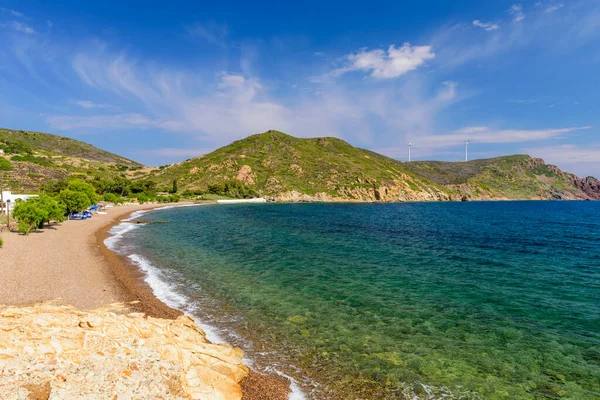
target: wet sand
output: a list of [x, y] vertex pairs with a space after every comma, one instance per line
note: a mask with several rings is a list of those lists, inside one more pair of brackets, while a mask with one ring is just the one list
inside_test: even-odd
[[[169, 307], [156, 298], [151, 289], [143, 280], [143, 273], [104, 245], [104, 241], [109, 235], [108, 231], [135, 211], [161, 207], [156, 205], [137, 205], [111, 208], [106, 215], [97, 214], [89, 220], [71, 221], [55, 224], [26, 236], [4, 231], [0, 235], [5, 242], [0, 252], [0, 304], [19, 305], [30, 305], [44, 301], [52, 300], [60, 304], [71, 305], [84, 310], [90, 310], [118, 302], [136, 302], [130, 306], [131, 311], [143, 312], [150, 316], [164, 318], [175, 318], [182, 313]], [[250, 375], [241, 382], [245, 400], [285, 400], [289, 391], [288, 384], [277, 377], [264, 375], [251, 371]]]

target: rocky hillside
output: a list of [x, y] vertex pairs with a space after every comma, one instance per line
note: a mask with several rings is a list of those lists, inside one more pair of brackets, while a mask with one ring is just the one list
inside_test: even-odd
[[462, 162], [440, 162], [436, 161], [414, 162], [403, 164], [411, 171], [459, 193], [469, 199], [532, 199], [565, 200], [589, 199], [600, 200], [600, 181], [592, 177], [588, 177], [583, 179], [561, 170], [556, 166], [546, 164], [542, 159], [538, 159], [525, 155], [510, 156]]
[[356, 148], [339, 139], [330, 137], [306, 139], [296, 138], [278, 131], [270, 131], [245, 138], [206, 155], [168, 166], [152, 172], [149, 178], [158, 182], [159, 186], [168, 186], [173, 180], [177, 181], [179, 190], [206, 190], [210, 185], [221, 184], [234, 180], [242, 182], [263, 196], [280, 201], [309, 201], [314, 200], [333, 201], [340, 200], [373, 201], [450, 200], [452, 192], [430, 180], [416, 174], [405, 168], [402, 163], [373, 152]]
[[180, 190], [206, 190], [209, 186], [234, 181], [243, 182], [261, 195], [280, 201], [335, 201], [339, 200], [362, 201], [424, 201], [514, 199], [600, 199], [600, 182], [594, 178], [581, 179], [541, 160], [522, 155], [464, 162], [422, 162], [402, 163], [371, 151], [356, 148], [339, 139], [329, 137], [308, 139], [299, 139], [277, 131], [267, 131], [235, 142], [209, 154], [153, 171], [151, 178], [164, 187], [176, 179]]
[[133, 161], [97, 148], [89, 144], [68, 138], [50, 134], [35, 132], [0, 129], [0, 187], [10, 189], [14, 191], [35, 191], [45, 182], [52, 179], [63, 179], [70, 175], [89, 176], [96, 174], [106, 175], [127, 174], [140, 170], [143, 166]]

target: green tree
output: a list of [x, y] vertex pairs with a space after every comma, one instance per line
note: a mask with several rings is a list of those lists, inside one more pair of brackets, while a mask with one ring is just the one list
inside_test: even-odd
[[69, 214], [82, 211], [86, 209], [93, 204], [89, 197], [83, 192], [66, 189], [60, 192], [59, 197], [60, 201], [64, 204]]
[[32, 198], [28, 201], [33, 201], [33, 203], [40, 207], [45, 211], [47, 215], [45, 219], [40, 222], [39, 227], [42, 228], [44, 224], [53, 221], [60, 222], [65, 220], [66, 208], [63, 204], [59, 203], [56, 199], [51, 197], [47, 195], [41, 195], [36, 198]]
[[11, 165], [10, 161], [2, 157], [0, 157], [0, 171], [8, 171], [12, 170], [12, 165]]
[[26, 235], [33, 231], [45, 221], [48, 219], [48, 212], [36, 202], [31, 199], [28, 201], [17, 200], [15, 207], [12, 213], [14, 218], [18, 219], [18, 228], [19, 232], [26, 234]]
[[114, 193], [105, 193], [103, 197], [103, 200], [107, 202], [116, 203], [114, 204], [119, 204], [123, 202], [123, 199], [118, 195]]
[[68, 182], [64, 180], [53, 180], [46, 182], [42, 187], [42, 191], [47, 194], [52, 195], [57, 195], [63, 190], [67, 188], [68, 184]]
[[178, 189], [177, 181], [175, 178], [172, 183], [172, 190], [169, 192], [173, 193], [177, 193]]
[[91, 203], [88, 205], [96, 204], [98, 200], [98, 197], [95, 190], [94, 186], [88, 182], [84, 182], [80, 180], [73, 180], [68, 183], [67, 189], [72, 191], [84, 193], [87, 196]]

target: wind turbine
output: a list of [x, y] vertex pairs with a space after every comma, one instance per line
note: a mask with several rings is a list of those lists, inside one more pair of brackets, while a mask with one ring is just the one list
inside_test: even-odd
[[465, 162], [469, 161], [468, 160], [468, 147], [470, 140], [470, 139], [465, 141]]
[[408, 161], [411, 162], [411, 149], [412, 143], [409, 143], [408, 156]]

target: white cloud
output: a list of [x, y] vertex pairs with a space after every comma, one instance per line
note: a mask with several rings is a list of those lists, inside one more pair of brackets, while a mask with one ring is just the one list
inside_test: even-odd
[[80, 106], [81, 107], [87, 109], [100, 108], [104, 108], [108, 107], [107, 105], [103, 104], [98, 104], [88, 100], [74, 100], [73, 103]]
[[546, 146], [522, 149], [521, 151], [534, 157], [542, 158], [547, 162], [552, 164], [561, 165], [565, 169], [580, 176], [586, 176], [593, 175], [600, 179], [600, 146], [581, 146], [570, 144], [565, 144], [554, 146]]
[[1, 24], [0, 26], [8, 27], [18, 32], [21, 32], [27, 34], [33, 34], [37, 33], [33, 28], [25, 24], [16, 21], [12, 21], [10, 22], [5, 24]]
[[224, 24], [220, 24], [213, 22], [208, 22], [206, 23], [197, 23], [186, 28], [186, 31], [190, 37], [201, 39], [212, 45], [217, 45], [225, 48], [227, 44], [226, 40], [229, 32], [228, 26]]
[[503, 130], [497, 130], [482, 126], [474, 126], [461, 129], [449, 134], [434, 135], [424, 136], [413, 140], [413, 143], [418, 143], [419, 146], [434, 148], [443, 148], [457, 145], [467, 140], [478, 143], [513, 143], [537, 141], [561, 138], [564, 134], [576, 131], [590, 129], [590, 126], [552, 129], [524, 130], [515, 129]]
[[562, 4], [558, 4], [550, 6], [543, 12], [547, 13], [550, 13], [558, 10], [565, 6], [563, 5], [565, 4], [560, 3]]
[[383, 50], [379, 49], [369, 51], [363, 49], [356, 53], [351, 54], [347, 56], [348, 65], [333, 72], [334, 77], [350, 71], [359, 71], [370, 72], [372, 77], [379, 78], [396, 78], [416, 69], [427, 61], [436, 57], [430, 46], [412, 46], [408, 43], [406, 43], [397, 49], [393, 44], [388, 48], [387, 53]]
[[563, 144], [565, 145], [530, 148], [526, 151], [537, 157], [543, 158], [552, 163], [600, 163], [600, 146], [589, 146], [583, 147], [570, 144]]
[[0, 8], [0, 10], [6, 12], [15, 17], [19, 17], [20, 18], [24, 17], [24, 14], [21, 12], [11, 9], [4, 8]]
[[149, 155], [168, 158], [177, 157], [197, 157], [211, 152], [215, 149], [209, 148], [157, 148], [159, 149], [142, 150], [136, 151], [135, 154], [145, 155]]
[[98, 129], [103, 128], [119, 129], [134, 127], [140, 129], [158, 128], [167, 129], [174, 129], [178, 122], [154, 119], [144, 115], [143, 114], [130, 114], [102, 115], [87, 116], [71, 115], [55, 115], [47, 116], [45, 120], [53, 129], [64, 130]]
[[485, 23], [480, 21], [481, 20], [474, 20], [473, 23], [474, 26], [479, 27], [486, 30], [487, 31], [491, 31], [495, 30], [499, 28], [499, 25], [495, 23], [489, 22]]
[[509, 8], [508, 13], [513, 17], [513, 21], [517, 22], [521, 21], [525, 19], [525, 15], [523, 11], [523, 6], [519, 4], [514, 4]]

